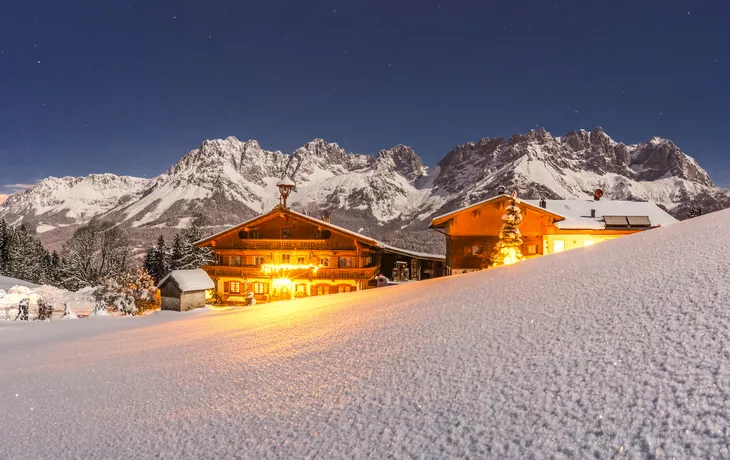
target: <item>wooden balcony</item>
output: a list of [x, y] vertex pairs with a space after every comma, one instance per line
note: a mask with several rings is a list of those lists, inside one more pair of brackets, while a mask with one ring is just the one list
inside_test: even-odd
[[357, 268], [318, 268], [315, 274], [314, 269], [299, 269], [291, 270], [281, 275], [269, 273], [263, 273], [260, 267], [250, 266], [203, 266], [202, 268], [211, 276], [220, 276], [241, 278], [252, 277], [275, 277], [284, 276], [293, 279], [351, 279], [355, 278], [364, 279], [369, 279], [373, 277], [377, 271], [379, 267]]
[[241, 249], [279, 250], [356, 250], [355, 246], [348, 245], [344, 245], [340, 242], [325, 240], [310, 239], [304, 240], [282, 239], [253, 239], [249, 240], [244, 240], [236, 241], [232, 247], [215, 247], [216, 252], [225, 253], [228, 251], [234, 252]]

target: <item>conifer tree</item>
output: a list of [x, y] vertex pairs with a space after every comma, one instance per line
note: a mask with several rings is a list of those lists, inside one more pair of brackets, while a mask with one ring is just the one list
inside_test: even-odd
[[185, 268], [186, 249], [186, 242], [180, 233], [176, 233], [173, 245], [171, 252], [170, 265], [170, 270], [176, 270]]
[[7, 224], [4, 219], [0, 221], [0, 275], [10, 276], [11, 265], [10, 254], [10, 249], [12, 241], [12, 236], [11, 229]]
[[165, 243], [164, 236], [160, 235], [155, 246], [149, 249], [147, 253], [143, 264], [146, 271], [153, 277], [155, 281], [159, 281], [167, 275], [171, 269], [171, 256], [170, 251]]
[[521, 212], [518, 206], [519, 200], [515, 197], [505, 210], [505, 214], [502, 217], [503, 224], [499, 236], [499, 240], [495, 247], [491, 260], [493, 267], [511, 264], [523, 259], [521, 247], [522, 243], [521, 234], [519, 228], [522, 218]]

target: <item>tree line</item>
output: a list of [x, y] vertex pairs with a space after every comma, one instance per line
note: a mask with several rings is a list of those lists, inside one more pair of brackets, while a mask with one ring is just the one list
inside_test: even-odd
[[[47, 250], [33, 232], [24, 225], [13, 227], [4, 220], [0, 220], [0, 275], [16, 278], [36, 284], [47, 284], [73, 291], [86, 287], [96, 287], [109, 278], [119, 278], [134, 271], [138, 265], [134, 260], [131, 243], [123, 230], [113, 223], [94, 220], [76, 230], [59, 252]], [[144, 260], [144, 267], [157, 282], [173, 269], [191, 269], [212, 263], [215, 259], [211, 250], [207, 248], [195, 248], [193, 243], [205, 237], [198, 223], [194, 223], [181, 233], [176, 234], [172, 247], [168, 248], [162, 236], [158, 238], [158, 244], [148, 250]]]

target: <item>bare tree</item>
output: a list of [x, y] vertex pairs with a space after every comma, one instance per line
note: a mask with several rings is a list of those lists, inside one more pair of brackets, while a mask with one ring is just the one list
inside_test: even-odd
[[126, 270], [130, 264], [131, 258], [128, 240], [120, 228], [109, 222], [92, 221], [88, 224], [76, 230], [73, 236], [63, 247], [63, 286], [69, 289], [78, 289], [82, 287], [96, 285], [105, 277], [118, 275]]

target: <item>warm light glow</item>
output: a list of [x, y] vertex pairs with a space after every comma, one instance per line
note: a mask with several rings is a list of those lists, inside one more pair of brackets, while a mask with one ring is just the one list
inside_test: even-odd
[[516, 248], [511, 247], [509, 248], [501, 248], [501, 252], [504, 256], [504, 260], [503, 265], [510, 265], [522, 260], [522, 259], [518, 253]]
[[594, 241], [592, 240], [585, 240], [583, 244], [584, 247], [587, 246], [593, 245], [594, 243]]
[[210, 289], [205, 291], [205, 299], [208, 300], [212, 300], [213, 298], [213, 294], [214, 290], [212, 289]]
[[310, 264], [311, 265], [302, 265], [280, 264], [262, 264], [261, 269], [262, 273], [266, 274], [277, 273], [285, 271], [300, 270], [312, 270], [317, 273], [319, 266]]
[[290, 288], [292, 283], [291, 279], [285, 278], [277, 278], [272, 280], [272, 288], [275, 289], [280, 289], [284, 287]]

